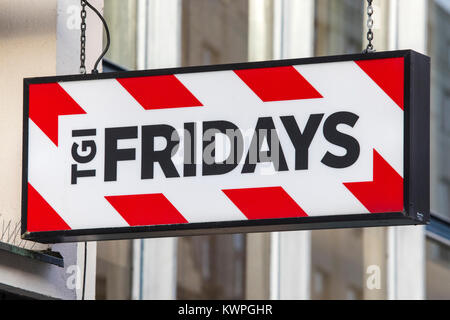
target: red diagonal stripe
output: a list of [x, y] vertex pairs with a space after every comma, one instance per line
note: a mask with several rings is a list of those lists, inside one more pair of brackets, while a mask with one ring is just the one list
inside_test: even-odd
[[400, 57], [401, 58], [391, 58], [368, 60], [355, 61], [358, 66], [393, 100], [403, 111], [404, 107], [404, 58]]
[[385, 212], [401, 212], [403, 209], [403, 179], [375, 149], [373, 151], [373, 181], [359, 182], [343, 183], [347, 188], [367, 209], [370, 213]]
[[67, 230], [71, 229], [63, 219], [59, 215], [38, 192], [34, 188], [30, 183], [28, 183], [27, 224], [27, 231], [32, 232], [48, 231]]
[[158, 225], [189, 223], [163, 194], [141, 194], [138, 195], [105, 196], [106, 199], [127, 222], [131, 226]]
[[301, 217], [308, 216], [303, 210], [290, 196], [282, 187], [263, 187], [261, 188], [232, 189], [222, 190], [226, 195], [239, 209], [248, 219], [265, 219], [278, 218]]
[[29, 117], [49, 138], [58, 147], [58, 117], [61, 115], [67, 115], [84, 114], [86, 113], [58, 83], [48, 83], [46, 84], [32, 84], [29, 88]]
[[322, 98], [322, 96], [297, 70], [292, 66], [286, 66], [282, 67], [260, 68], [251, 69], [237, 70], [234, 71], [259, 98], [265, 102], [287, 100]]
[[134, 97], [134, 98], [145, 110], [155, 109], [189, 107], [197, 107], [202, 106], [201, 102], [173, 75], [165, 75], [163, 76], [153, 76], [129, 78], [120, 78], [116, 80]]

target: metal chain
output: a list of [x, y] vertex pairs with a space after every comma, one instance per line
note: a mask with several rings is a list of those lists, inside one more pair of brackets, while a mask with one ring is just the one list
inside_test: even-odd
[[81, 31], [80, 43], [81, 41], [80, 50], [80, 74], [86, 74], [85, 58], [86, 58], [85, 52], [86, 42], [86, 6], [88, 7], [98, 16], [102, 23], [106, 33], [106, 47], [105, 47], [95, 63], [91, 73], [95, 73], [94, 74], [98, 73], [98, 66], [102, 59], [106, 54], [110, 46], [110, 36], [109, 29], [105, 20], [102, 15], [95, 7], [90, 4], [88, 0], [81, 0], [81, 23], [80, 27]]
[[372, 31], [374, 23], [372, 16], [374, 12], [372, 4], [373, 0], [367, 0], [368, 4], [367, 9], [367, 13], [368, 17], [367, 22], [367, 29], [368, 27], [367, 37], [368, 43], [366, 49], [363, 50], [363, 53], [368, 53], [375, 52], [374, 45], [373, 47], [372, 41], [374, 37], [373, 31]]
[[86, 58], [85, 52], [86, 40], [86, 14], [87, 16], [86, 9], [86, 5], [87, 5], [85, 0], [81, 0], [81, 23], [80, 27], [81, 31], [80, 42], [80, 70], [79, 70], [81, 74], [86, 74], [85, 58]]

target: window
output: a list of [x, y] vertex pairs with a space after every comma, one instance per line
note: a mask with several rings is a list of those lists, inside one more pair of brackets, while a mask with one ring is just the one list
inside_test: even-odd
[[335, 54], [359, 53], [362, 49], [362, 33], [364, 5], [364, 1], [344, 0], [337, 0], [333, 1], [325, 0], [316, 0], [315, 5], [315, 55], [319, 56]]
[[245, 299], [245, 279], [244, 279], [246, 255], [245, 244], [245, 235], [239, 234], [227, 235], [200, 236], [180, 238], [178, 246], [177, 289], [177, 299]]
[[450, 285], [450, 247], [446, 244], [440, 241], [435, 240], [429, 237], [426, 242], [426, 289], [427, 299], [448, 299], [450, 292], [449, 283]]
[[448, 80], [450, 76], [450, 66], [448, 62], [448, 43], [450, 43], [450, 9], [448, 5], [445, 1], [435, 0], [437, 1], [429, 1], [428, 20], [428, 50], [432, 61], [431, 68], [431, 209], [435, 212], [450, 217], [450, 204], [448, 198], [448, 189], [450, 186], [450, 132], [449, 128], [450, 106], [450, 83]]
[[[246, 235], [239, 234], [221, 235], [178, 238], [177, 299], [245, 299], [246, 251]], [[190, 1], [182, 1], [182, 66], [203, 65], [237, 62], [246, 62], [248, 58], [248, 1], [226, 1], [192, 0]]]
[[[328, 230], [312, 231], [312, 270], [320, 270], [313, 273], [311, 297], [315, 299], [362, 299], [363, 277], [363, 234], [362, 229], [343, 229], [341, 230]], [[362, 51], [364, 1], [340, 0], [329, 1], [325, 0], [316, 0], [315, 15], [315, 56], [337, 54], [358, 53]]]
[[[132, 255], [132, 240], [121, 240], [119, 241], [110, 241], [98, 242], [97, 247], [96, 299], [131, 299]], [[104, 72], [123, 71], [122, 66], [132, 70], [136, 68], [136, 22], [137, 4], [136, 0], [125, 1], [117, 0], [107, 0], [104, 6], [104, 16], [107, 22], [111, 32], [111, 46], [106, 57], [109, 61], [103, 61], [103, 68]]]
[[329, 282], [328, 275], [327, 277], [326, 273], [316, 268], [312, 273], [312, 299], [325, 299], [327, 298], [326, 294], [329, 292], [329, 288], [326, 287]]
[[132, 241], [126, 240], [121, 240], [119, 241], [106, 241], [97, 243], [97, 267], [96, 290], [96, 299], [102, 300], [103, 299], [113, 300], [120, 299], [131, 299], [131, 249]]
[[441, 216], [443, 219], [432, 219], [431, 223], [427, 228], [429, 236], [426, 242], [426, 294], [428, 299], [447, 299], [450, 295], [450, 241], [441, 235], [449, 235], [450, 201], [450, 83], [450, 61], [449, 57], [450, 29], [450, 9], [449, 2], [444, 0], [433, 0], [428, 2], [428, 52], [431, 59], [431, 168], [431, 211]]

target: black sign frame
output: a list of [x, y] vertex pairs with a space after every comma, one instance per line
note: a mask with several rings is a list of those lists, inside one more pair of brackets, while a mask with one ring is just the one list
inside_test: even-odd
[[[22, 193], [22, 221], [21, 230], [23, 239], [46, 243], [111, 240], [118, 239], [165, 237], [213, 234], [305, 230], [386, 226], [397, 225], [414, 225], [427, 224], [430, 219], [430, 58], [411, 50], [394, 51], [319, 57], [230, 64], [137, 71], [115, 72], [109, 73], [28, 78], [24, 78]], [[33, 84], [72, 81], [105, 79], [215, 71], [273, 67], [295, 65], [391, 58], [403, 57], [405, 70], [404, 91], [404, 211], [369, 214], [359, 214], [290, 218], [196, 223], [148, 226], [81, 229], [63, 231], [27, 232], [27, 195], [28, 173], [28, 104], [29, 86]]]

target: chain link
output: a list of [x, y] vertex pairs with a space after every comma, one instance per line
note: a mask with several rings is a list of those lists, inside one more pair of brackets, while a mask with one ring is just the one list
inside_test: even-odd
[[81, 32], [80, 41], [80, 70], [79, 70], [81, 74], [86, 74], [85, 58], [86, 58], [85, 52], [86, 42], [86, 16], [87, 14], [86, 9], [86, 5], [87, 5], [85, 0], [81, 0], [81, 13], [80, 11], [81, 19], [81, 23], [80, 28]]
[[372, 4], [373, 0], [367, 0], [368, 4], [367, 9], [367, 13], [368, 17], [367, 22], [367, 29], [368, 27], [367, 37], [368, 43], [366, 49], [364, 49], [363, 53], [368, 53], [375, 52], [374, 45], [373, 47], [372, 41], [374, 37], [373, 31], [372, 31], [374, 23], [372, 16], [374, 12], [374, 10]]

